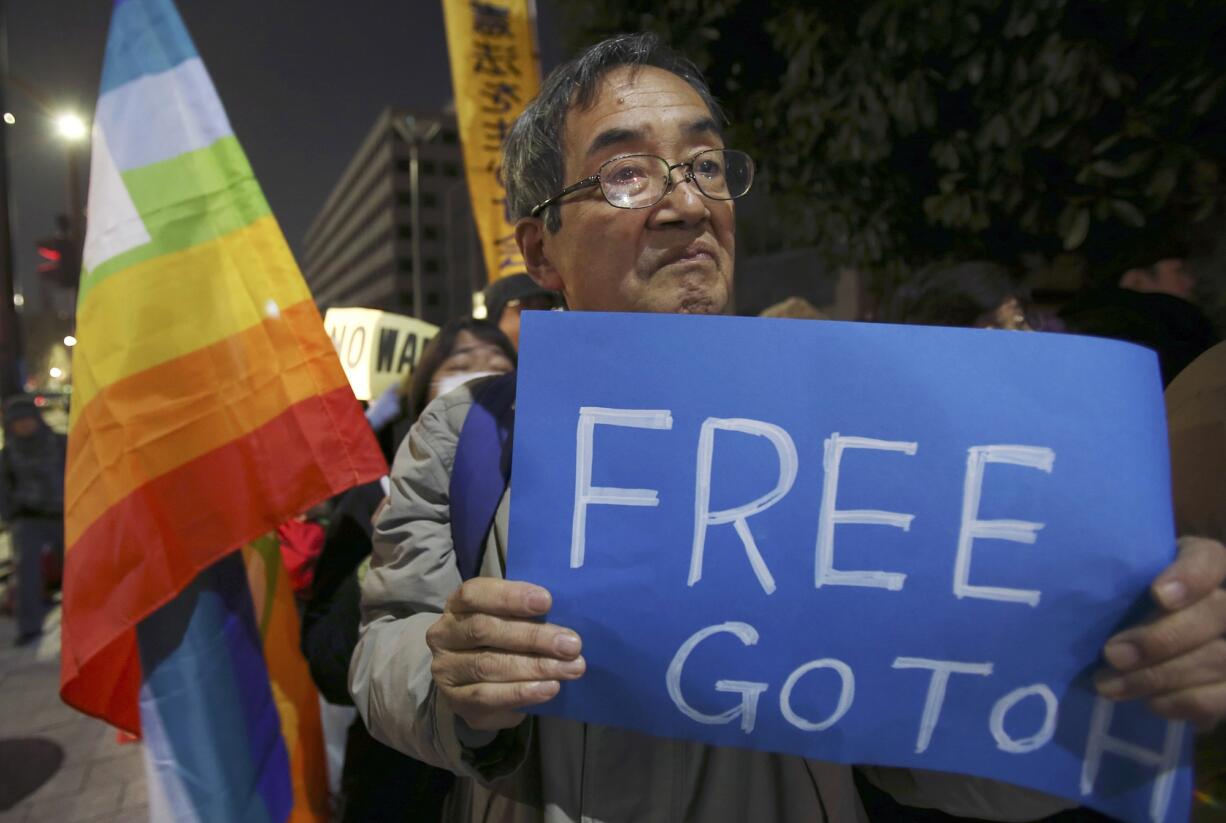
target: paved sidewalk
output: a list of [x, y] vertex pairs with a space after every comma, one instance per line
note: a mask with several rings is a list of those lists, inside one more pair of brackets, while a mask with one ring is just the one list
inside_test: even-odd
[[[118, 744], [114, 728], [70, 709], [59, 699], [59, 608], [47, 617], [41, 641], [19, 649], [12, 644], [17, 633], [14, 619], [0, 614], [0, 762], [0, 823], [120, 823], [145, 823], [149, 818], [142, 747], [140, 743]], [[23, 793], [13, 806], [13, 794]]]

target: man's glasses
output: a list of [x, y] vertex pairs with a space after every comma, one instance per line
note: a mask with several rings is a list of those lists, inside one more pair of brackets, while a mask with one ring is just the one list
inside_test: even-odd
[[[736, 150], [710, 149], [698, 153], [688, 162], [672, 164], [657, 155], [635, 154], [614, 158], [601, 165], [597, 173], [566, 187], [560, 192], [535, 206], [530, 215], [537, 218], [543, 210], [557, 201], [577, 191], [598, 185], [606, 201], [615, 208], [632, 209], [648, 208], [661, 201], [675, 186], [685, 182], [693, 182], [701, 194], [714, 200], [732, 200], [747, 194], [753, 181], [754, 163], [748, 154]], [[679, 182], [674, 179], [673, 170], [684, 169], [684, 176]]]

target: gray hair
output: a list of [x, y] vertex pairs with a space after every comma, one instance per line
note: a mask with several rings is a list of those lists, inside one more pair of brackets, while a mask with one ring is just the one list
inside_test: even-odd
[[[726, 124], [726, 118], [696, 66], [664, 44], [655, 33], [620, 34], [589, 47], [574, 58], [554, 69], [544, 81], [540, 92], [517, 119], [507, 135], [503, 151], [503, 172], [506, 190], [508, 218], [513, 222], [529, 215], [534, 207], [565, 187], [562, 139], [566, 116], [572, 108], [586, 109], [595, 103], [601, 79], [609, 72], [622, 66], [658, 68], [675, 74], [695, 89], [717, 123]], [[562, 226], [558, 204], [553, 204], [544, 211], [545, 226], [555, 233]]]

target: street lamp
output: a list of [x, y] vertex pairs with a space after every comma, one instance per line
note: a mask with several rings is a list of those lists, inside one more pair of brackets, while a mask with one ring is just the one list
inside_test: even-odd
[[79, 251], [83, 237], [83, 207], [81, 193], [78, 144], [87, 138], [89, 130], [84, 120], [78, 115], [72, 112], [63, 112], [54, 120], [56, 133], [65, 143], [68, 170], [68, 198], [69, 212], [68, 235], [75, 249]]
[[68, 335], [64, 337], [63, 342], [65, 346], [70, 348], [75, 346], [78, 342], [76, 337], [72, 335]]
[[418, 147], [420, 142], [428, 142], [434, 138], [442, 128], [442, 124], [436, 121], [417, 118], [410, 114], [393, 122], [401, 137], [408, 143], [410, 155], [410, 181], [411, 199], [410, 208], [413, 299], [413, 316], [422, 320], [424, 299], [422, 284], [422, 265], [420, 244], [419, 177]]
[[84, 121], [76, 113], [66, 112], [59, 115], [55, 121], [56, 131], [59, 136], [69, 142], [78, 142], [87, 136], [88, 130]]

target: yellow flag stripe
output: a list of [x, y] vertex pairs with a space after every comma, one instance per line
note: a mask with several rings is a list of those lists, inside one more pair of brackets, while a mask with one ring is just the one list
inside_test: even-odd
[[74, 399], [72, 424], [98, 393], [115, 382], [226, 338], [311, 297], [275, 219], [268, 217], [206, 243], [141, 263], [110, 277], [94, 288], [79, 308], [77, 322], [79, 343], [74, 352]]

